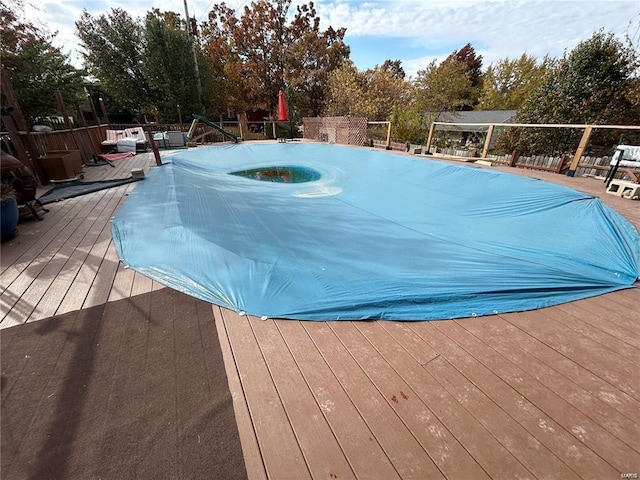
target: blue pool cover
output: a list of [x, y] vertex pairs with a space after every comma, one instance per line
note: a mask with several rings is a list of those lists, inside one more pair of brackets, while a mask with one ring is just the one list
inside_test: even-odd
[[[232, 310], [258, 316], [315, 320], [377, 319], [422, 320], [452, 318], [535, 309], [630, 287], [640, 274], [640, 237], [632, 224], [595, 197], [543, 181], [489, 170], [367, 149], [322, 144], [276, 143], [200, 148], [179, 153], [137, 185], [113, 221], [113, 236], [118, 254], [129, 267], [168, 286]], [[308, 182], [288, 184], [287, 177], [268, 182], [255, 177], [256, 168], [299, 167], [310, 174]], [[237, 173], [251, 170], [250, 178]]]

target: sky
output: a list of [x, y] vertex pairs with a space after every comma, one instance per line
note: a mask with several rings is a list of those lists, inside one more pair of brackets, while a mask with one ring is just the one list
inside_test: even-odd
[[[612, 32], [622, 39], [628, 34], [640, 46], [640, 0], [333, 0], [315, 0], [316, 11], [321, 20], [320, 29], [346, 27], [345, 42], [351, 47], [351, 58], [360, 70], [380, 65], [387, 59], [400, 60], [407, 74], [414, 76], [418, 70], [426, 68], [432, 60], [441, 60], [470, 42], [483, 59], [483, 68], [503, 58], [516, 59], [524, 53], [542, 59], [545, 55], [560, 57], [597, 31]], [[124, 8], [134, 17], [143, 17], [153, 6], [163, 11], [174, 11], [184, 15], [184, 2], [177, 0], [39, 0], [37, 7], [27, 6], [25, 12], [27, 20], [38, 22], [50, 32], [58, 32], [54, 43], [69, 55], [74, 65], [81, 67], [78, 42], [75, 32], [75, 23], [85, 8], [92, 16], [99, 16], [116, 7]], [[205, 20], [212, 5], [221, 0], [187, 0], [189, 15], [201, 21]], [[227, 6], [241, 9], [253, 0], [226, 0]], [[295, 13], [295, 5], [309, 1], [294, 0], [290, 13]]]

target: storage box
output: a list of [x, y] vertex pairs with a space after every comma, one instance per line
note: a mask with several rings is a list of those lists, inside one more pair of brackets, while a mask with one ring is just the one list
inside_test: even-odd
[[136, 145], [139, 140], [132, 138], [124, 138], [117, 141], [117, 149], [118, 153], [129, 152], [136, 152]]
[[79, 174], [82, 173], [84, 165], [81, 154], [80, 150], [47, 150], [47, 156], [61, 156], [68, 155], [72, 162], [75, 174]]
[[67, 154], [60, 155], [48, 155], [38, 158], [37, 161], [42, 167], [49, 181], [59, 181], [72, 180], [76, 178], [76, 174], [74, 165], [74, 161], [71, 155]]
[[169, 147], [182, 147], [186, 145], [186, 143], [183, 132], [173, 131], [165, 132], [166, 139]]

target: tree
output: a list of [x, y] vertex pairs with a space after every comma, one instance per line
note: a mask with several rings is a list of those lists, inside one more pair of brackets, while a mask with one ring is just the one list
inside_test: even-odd
[[192, 52], [191, 39], [187, 31], [183, 29], [183, 25], [178, 14], [171, 12], [162, 13], [158, 9], [154, 9], [146, 15], [144, 33], [144, 53], [142, 70], [152, 93], [152, 102], [157, 108], [162, 118], [177, 120], [177, 106], [186, 112], [200, 112], [200, 103], [195, 76], [184, 73], [194, 71], [194, 58]]
[[[555, 68], [551, 69], [538, 86], [527, 99], [518, 115], [518, 122], [523, 123], [614, 124], [622, 121], [631, 106], [629, 93], [633, 86], [634, 80], [632, 76], [638, 65], [638, 52], [625, 47], [613, 34], [600, 31], [593, 34], [591, 38], [578, 44], [571, 52], [560, 60]], [[521, 151], [541, 153], [561, 153], [574, 150], [578, 143], [581, 131], [568, 132], [555, 129], [540, 129], [533, 131], [528, 130], [512, 139], [513, 146]]]
[[327, 96], [327, 102], [324, 114], [330, 116], [349, 115], [366, 117], [372, 121], [388, 120], [393, 112], [406, 107], [409, 102], [410, 85], [398, 75], [398, 71], [384, 66], [377, 66], [372, 69], [359, 72], [352, 62], [345, 62], [341, 68], [333, 71], [329, 78]]
[[341, 67], [336, 69], [331, 72], [327, 84], [326, 101], [323, 115], [328, 116], [368, 116], [368, 108], [364, 103], [364, 89], [357, 69], [352, 61], [345, 61]]
[[225, 86], [237, 103], [233, 106], [237, 108], [256, 107], [273, 110], [277, 104], [278, 91], [290, 86], [301, 93], [299, 106], [303, 114], [318, 114], [324, 102], [324, 89], [330, 72], [339, 66], [344, 59], [348, 58], [349, 50], [343, 41], [345, 29], [335, 30], [331, 28], [323, 32], [319, 28], [319, 19], [312, 3], [298, 6], [292, 21], [287, 24], [287, 16], [292, 0], [258, 0], [245, 7], [240, 18], [236, 17], [235, 12], [223, 3], [214, 5], [207, 22], [203, 27], [203, 44], [209, 55], [221, 55], [224, 60]]
[[539, 63], [534, 57], [524, 54], [517, 59], [504, 58], [489, 66], [483, 77], [483, 85], [479, 101], [478, 108], [485, 110], [519, 110], [525, 101], [540, 84], [548, 69], [553, 65], [553, 61], [547, 56]]
[[308, 4], [299, 6], [290, 27], [293, 42], [286, 51], [287, 83], [300, 93], [299, 98], [303, 101], [299, 105], [300, 110], [307, 115], [314, 116], [320, 115], [324, 106], [326, 89], [330, 73], [341, 65], [350, 56], [350, 50], [343, 40], [347, 29], [343, 28], [336, 30], [330, 27], [324, 32], [319, 29], [320, 20], [317, 16], [312, 1]]
[[430, 112], [436, 115], [444, 111], [454, 111], [462, 109], [466, 105], [473, 104], [478, 92], [472, 84], [472, 73], [466, 64], [449, 58], [438, 64], [434, 59], [425, 70], [418, 70], [414, 85], [417, 107], [424, 112]]
[[477, 103], [483, 83], [482, 66], [482, 56], [478, 56], [473, 46], [469, 43], [459, 50], [454, 51], [445, 61], [455, 61], [465, 66], [471, 86], [468, 102], [460, 106], [459, 110], [472, 110]]
[[54, 94], [58, 90], [68, 104], [73, 105], [85, 100], [83, 72], [74, 68], [67, 57], [57, 48], [51, 44], [56, 36], [43, 31], [31, 23], [20, 21], [14, 12], [22, 7], [19, 2], [13, 5], [2, 3], [0, 7], [0, 23], [2, 34], [0, 45], [0, 58], [3, 74], [11, 76], [13, 89], [20, 100], [21, 109], [28, 122], [32, 125], [37, 117], [46, 117], [59, 111]]
[[112, 8], [108, 14], [94, 18], [85, 10], [76, 24], [76, 32], [81, 41], [81, 46], [86, 50], [82, 53], [88, 72], [99, 80], [103, 89], [108, 92], [118, 104], [110, 107], [112, 110], [119, 109], [133, 113], [141, 112], [152, 106], [153, 94], [143, 70], [144, 38], [144, 28], [140, 21], [132, 18], [123, 8]]
[[394, 60], [386, 59], [381, 68], [381, 70], [389, 72], [394, 76], [400, 79], [406, 79], [406, 74], [400, 60]]

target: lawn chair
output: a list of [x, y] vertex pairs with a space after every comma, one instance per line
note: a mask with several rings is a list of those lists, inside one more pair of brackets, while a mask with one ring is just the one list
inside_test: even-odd
[[623, 172], [630, 178], [633, 183], [640, 183], [640, 145], [618, 145], [614, 154], [611, 159], [610, 165], [610, 169], [605, 179], [605, 182], [608, 188], [615, 177], [616, 173], [619, 171]]
[[111, 153], [117, 150], [117, 143], [119, 139], [125, 138], [125, 130], [106, 130], [106, 140], [101, 143], [102, 147], [102, 153]]
[[126, 152], [145, 153], [149, 146], [149, 142], [147, 138], [143, 126], [138, 127], [126, 128], [124, 131], [125, 136], [117, 141], [117, 150], [119, 153]]

